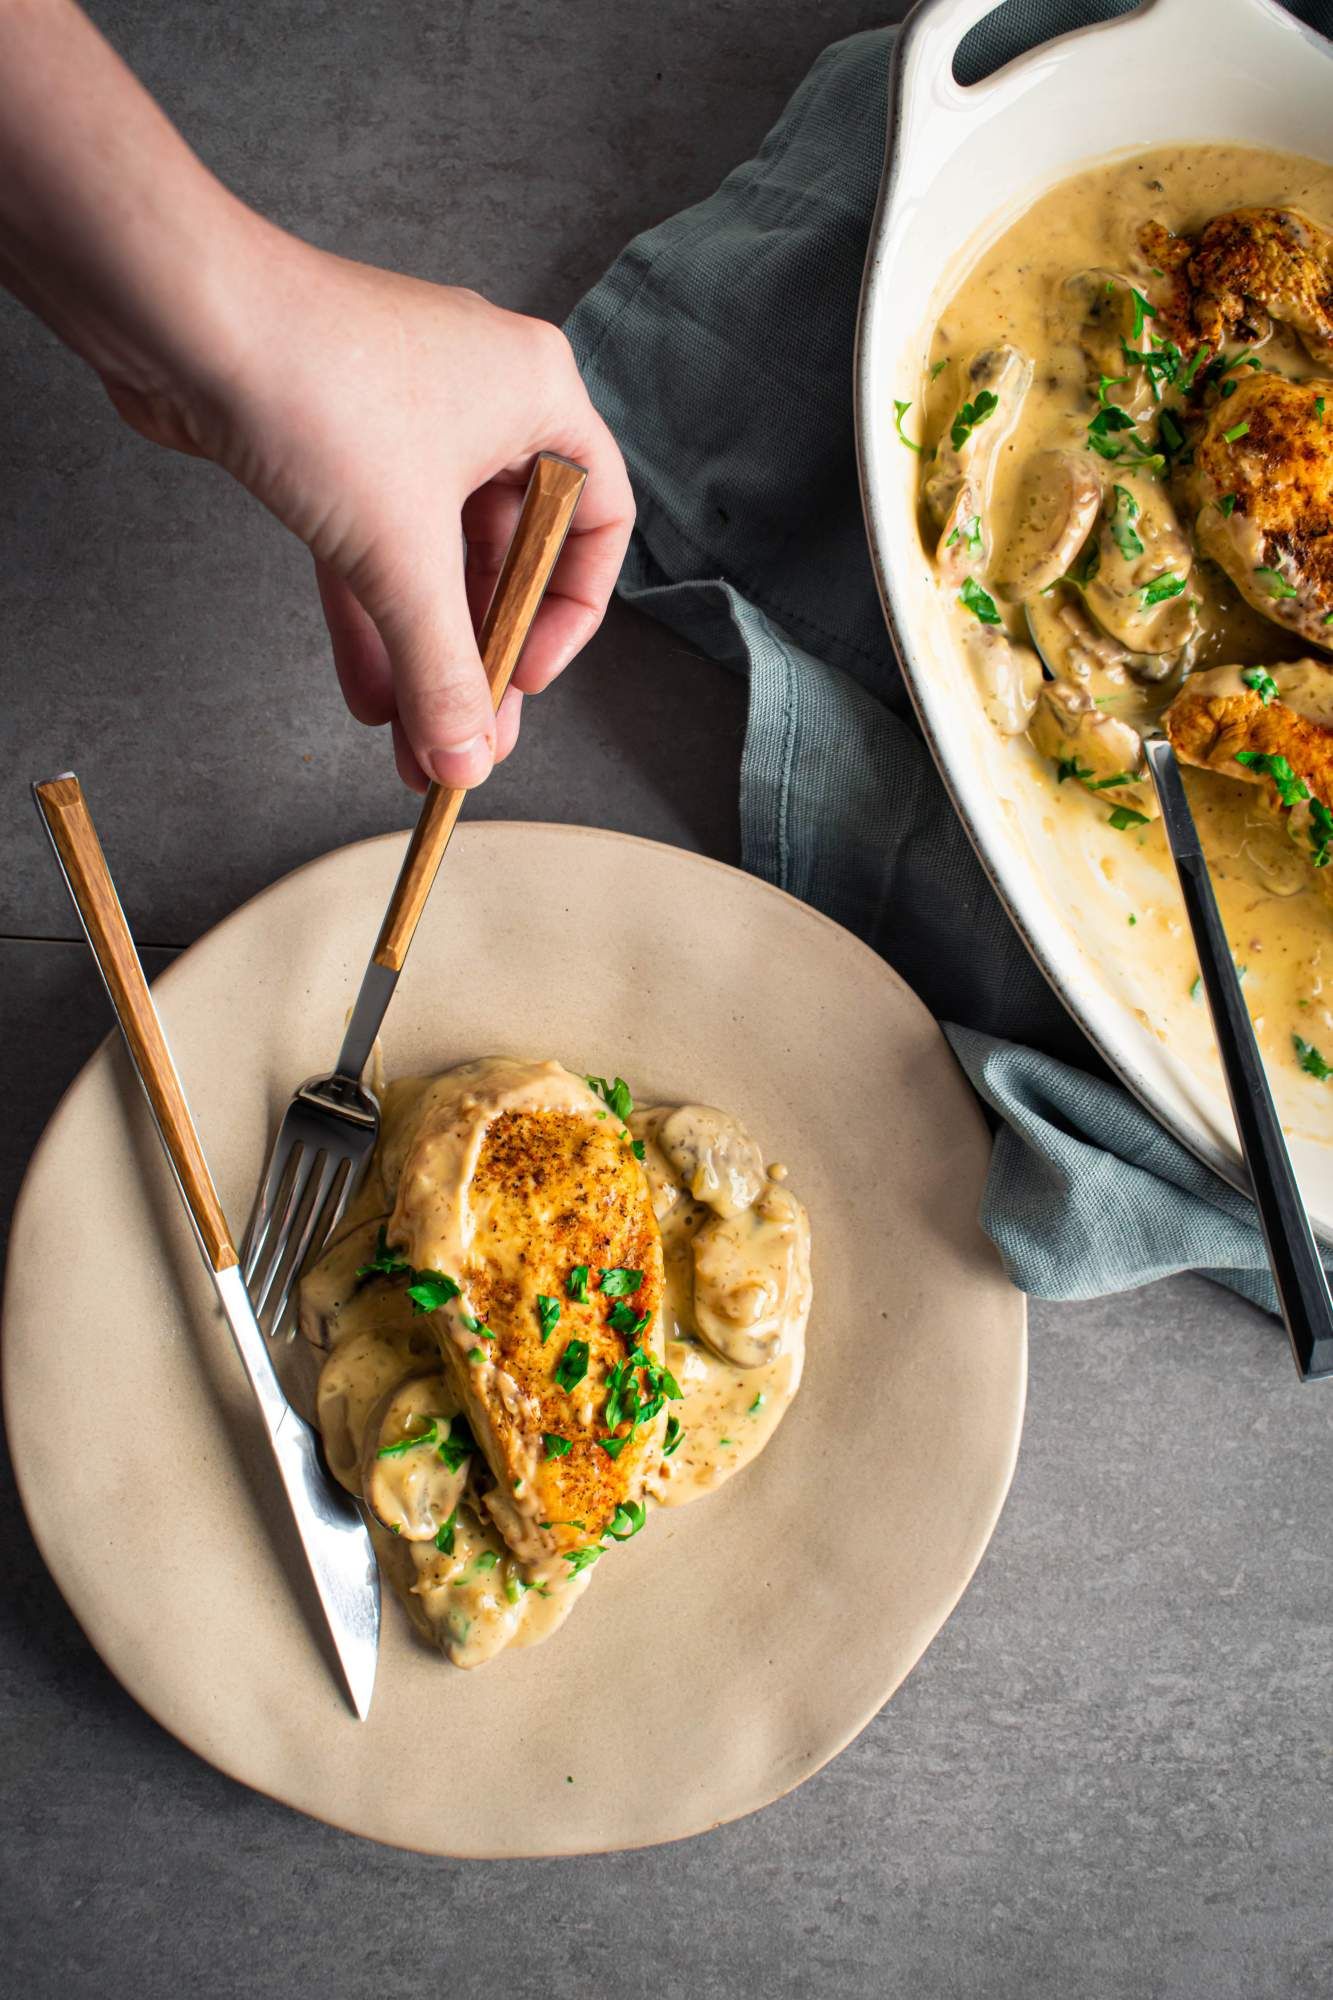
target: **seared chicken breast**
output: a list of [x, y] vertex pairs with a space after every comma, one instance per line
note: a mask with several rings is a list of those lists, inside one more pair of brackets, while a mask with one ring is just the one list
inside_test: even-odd
[[651, 1196], [628, 1130], [588, 1085], [557, 1065], [495, 1061], [454, 1072], [418, 1094], [413, 1114], [385, 1152], [383, 1170], [395, 1203], [386, 1228], [387, 1247], [418, 1272], [445, 1280], [431, 1317], [443, 1366], [495, 1482], [484, 1502], [511, 1551], [530, 1564], [597, 1541], [624, 1504], [639, 1500], [665, 1424], [661, 1366], [662, 1252]]
[[1333, 644], [1333, 628], [1326, 622], [1333, 613], [1333, 381], [1292, 382], [1273, 372], [1253, 372], [1237, 383], [1234, 394], [1211, 409], [1196, 448], [1190, 485], [1200, 545], [1225, 571], [1243, 597], [1264, 616], [1311, 644]]
[[1333, 801], [1333, 662], [1309, 659], [1262, 668], [1221, 667], [1192, 675], [1165, 712], [1162, 725], [1181, 759], [1242, 780], [1273, 785], [1268, 763], [1236, 760], [1280, 758], [1320, 801]]
[[1214, 217], [1201, 232], [1186, 268], [1194, 295], [1193, 316], [1198, 335], [1218, 351], [1225, 340], [1254, 330], [1257, 314], [1291, 326], [1315, 361], [1333, 362], [1333, 238], [1314, 221], [1291, 208], [1250, 208], [1234, 210]]

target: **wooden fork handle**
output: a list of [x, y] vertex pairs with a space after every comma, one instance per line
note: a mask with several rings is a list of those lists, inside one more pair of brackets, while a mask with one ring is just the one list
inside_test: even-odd
[[[586, 481], [586, 470], [554, 454], [542, 453], [534, 464], [520, 516], [477, 638], [496, 709], [510, 681], [529, 630], [545, 592]], [[395, 973], [401, 970], [467, 791], [430, 785], [384, 919], [373, 956], [374, 963]]]
[[237, 1255], [148, 986], [79, 781], [72, 773], [33, 786], [34, 793], [164, 1143], [212, 1268], [218, 1272], [237, 1264]]

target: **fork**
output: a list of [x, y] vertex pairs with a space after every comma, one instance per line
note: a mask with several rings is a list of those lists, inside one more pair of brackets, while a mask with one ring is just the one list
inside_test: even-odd
[[[333, 1072], [299, 1085], [278, 1128], [241, 1250], [242, 1271], [258, 1319], [270, 1338], [280, 1332], [294, 1285], [308, 1259], [328, 1241], [366, 1169], [379, 1135], [379, 1105], [362, 1076], [467, 792], [430, 785], [361, 985]], [[587, 476], [584, 468], [547, 452], [535, 459], [519, 519], [477, 639], [496, 708], [505, 692], [560, 553]]]

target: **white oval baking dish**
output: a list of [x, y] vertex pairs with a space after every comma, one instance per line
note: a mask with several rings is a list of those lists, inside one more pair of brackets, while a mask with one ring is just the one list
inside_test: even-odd
[[[993, 9], [994, 0], [924, 0], [901, 30], [891, 86], [885, 172], [868, 255], [858, 331], [855, 392], [860, 473], [869, 539], [885, 614], [925, 736], [978, 854], [1039, 966], [1108, 1064], [1171, 1132], [1235, 1185], [1246, 1185], [1206, 1012], [1174, 981], [1154, 980], [1123, 921], [1108, 913], [1101, 863], [1119, 837], [1090, 813], [1075, 840], [1049, 838], [1050, 787], [1027, 740], [1000, 737], [981, 709], [969, 667], [953, 645], [916, 524], [916, 461], [894, 435], [893, 398], [917, 399], [930, 331], [944, 300], [982, 247], [1049, 185], [1092, 162], [1159, 143], [1219, 140], [1329, 158], [1333, 46], [1268, 0], [1150, 0], [1136, 12], [1047, 43], [969, 88], [953, 80], [953, 56], [965, 32]], [[1315, 1089], [1294, 1068], [1272, 1079], [1315, 1227], [1333, 1240], [1333, 1088]], [[1124, 908], [1164, 895], [1160, 871], [1123, 841], [1114, 852]]]

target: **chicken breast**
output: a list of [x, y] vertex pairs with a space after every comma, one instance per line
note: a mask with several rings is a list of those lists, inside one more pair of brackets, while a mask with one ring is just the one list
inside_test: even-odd
[[662, 1252], [649, 1189], [627, 1129], [585, 1082], [556, 1064], [496, 1060], [452, 1072], [420, 1090], [413, 1111], [383, 1150], [380, 1164], [395, 1204], [386, 1228], [387, 1249], [440, 1286], [430, 1315], [445, 1370], [495, 1482], [484, 1503], [513, 1554], [531, 1565], [596, 1543], [621, 1507], [638, 1500], [666, 1424], [661, 1362]]
[[1292, 382], [1278, 374], [1250, 373], [1230, 397], [1214, 406], [1196, 446], [1190, 486], [1199, 544], [1225, 571], [1243, 597], [1266, 618], [1321, 648], [1333, 640], [1333, 523], [1333, 381]]
[[969, 522], [979, 522], [973, 537], [982, 544], [974, 552], [979, 570], [985, 560], [984, 516], [991, 473], [997, 453], [1014, 429], [1033, 378], [1033, 363], [1012, 346], [1002, 344], [979, 352], [967, 367], [965, 399], [937, 447], [931, 468], [922, 485], [927, 507], [941, 530], [939, 557], [946, 562], [951, 535], [965, 540]]
[[1242, 780], [1274, 786], [1267, 763], [1237, 762], [1237, 756], [1281, 759], [1320, 801], [1333, 801], [1333, 662], [1309, 659], [1262, 668], [1220, 667], [1192, 675], [1163, 715], [1163, 726], [1180, 759]]

